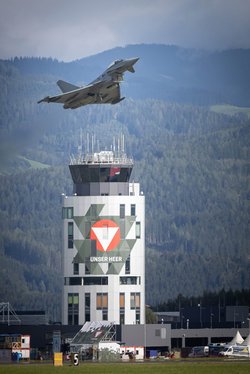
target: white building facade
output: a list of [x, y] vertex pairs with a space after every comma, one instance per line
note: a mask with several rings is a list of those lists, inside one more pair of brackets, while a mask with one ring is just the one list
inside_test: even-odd
[[129, 181], [133, 166], [133, 162], [124, 156], [116, 158], [112, 152], [101, 152], [71, 164], [70, 169], [74, 185], [74, 194], [70, 196], [63, 196], [63, 266], [64, 280], [62, 322], [67, 325], [82, 325], [87, 321], [111, 321], [117, 324], [145, 324], [145, 199], [141, 192], [139, 183], [130, 183]]

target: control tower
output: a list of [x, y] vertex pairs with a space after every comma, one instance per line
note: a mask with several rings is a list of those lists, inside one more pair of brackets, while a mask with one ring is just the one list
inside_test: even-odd
[[87, 154], [71, 160], [69, 167], [73, 182], [73, 196], [63, 195], [63, 269], [64, 279], [62, 323], [72, 325], [81, 325], [88, 321], [111, 321], [117, 324], [145, 324], [145, 200], [138, 183], [129, 182], [134, 162], [126, 156], [124, 152], [103, 151], [96, 153]]

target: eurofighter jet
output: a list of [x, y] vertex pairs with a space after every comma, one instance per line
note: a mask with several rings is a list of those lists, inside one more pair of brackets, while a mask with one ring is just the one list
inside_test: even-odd
[[133, 66], [140, 58], [133, 58], [131, 59], [114, 61], [99, 77], [86, 86], [83, 87], [79, 87], [65, 81], [59, 80], [57, 84], [63, 93], [55, 96], [48, 96], [37, 102], [39, 103], [43, 102], [62, 103], [64, 109], [75, 109], [88, 104], [108, 104], [106, 103], [114, 104], [118, 103], [126, 97], [121, 97], [120, 90], [120, 82], [123, 81], [123, 74], [127, 71], [134, 73], [135, 71]]

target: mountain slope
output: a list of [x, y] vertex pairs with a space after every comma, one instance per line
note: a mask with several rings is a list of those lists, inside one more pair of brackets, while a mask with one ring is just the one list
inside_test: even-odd
[[250, 106], [250, 90], [249, 86], [250, 74], [249, 68], [250, 62], [250, 50], [242, 50], [244, 49], [211, 52], [164, 45], [141, 45], [129, 45], [125, 47], [119, 47], [69, 63], [58, 62], [57, 60], [32, 58], [14, 59], [10, 64], [23, 74], [40, 76], [47, 75], [47, 80], [54, 76], [54, 84], [50, 92], [55, 94], [58, 89], [55, 83], [58, 79], [68, 80], [81, 85], [89, 83], [103, 72], [112, 61], [120, 58], [141, 57], [135, 68], [136, 74], [127, 73], [122, 89], [125, 96], [140, 99], [156, 98], [176, 102], [203, 105], [209, 105], [221, 103], [225, 103], [243, 106]]
[[[73, 126], [67, 122], [60, 124], [60, 143], [65, 152], [62, 160], [67, 158], [67, 149], [73, 149], [79, 141], [80, 128], [85, 124], [86, 131], [91, 129], [103, 143], [110, 144], [114, 135], [118, 135], [121, 131], [125, 132], [127, 153], [136, 159], [132, 179], [139, 181], [146, 197], [146, 283], [146, 302], [153, 305], [174, 297], [180, 293], [184, 295], [193, 295], [202, 294], [204, 290], [213, 290], [248, 287], [249, 283], [249, 259], [248, 250], [250, 242], [250, 236], [248, 228], [249, 216], [249, 158], [250, 154], [249, 139], [250, 126], [248, 119], [219, 115], [205, 109], [153, 100], [147, 101], [135, 101], [129, 100], [121, 106], [110, 109], [99, 108], [90, 112], [91, 126], [83, 119]], [[54, 295], [54, 303], [59, 311], [60, 301], [58, 297], [61, 278], [61, 238], [61, 207], [60, 196], [61, 192], [72, 193], [72, 183], [68, 169], [58, 167], [27, 172], [0, 177], [1, 254], [6, 271], [1, 273], [2, 279], [0, 290], [1, 299], [8, 297], [14, 306], [25, 306], [48, 309], [47, 296]], [[44, 136], [39, 145], [51, 160], [57, 159], [58, 134], [50, 137]], [[14, 281], [21, 287], [22, 297], [15, 293], [7, 292], [7, 284], [13, 292]], [[10, 267], [15, 270], [15, 278], [10, 282], [8, 271]], [[26, 152], [37, 156], [37, 149], [30, 148]], [[52, 316], [56, 313], [51, 306], [49, 311]], [[104, 127], [106, 131], [105, 139], [102, 138]]]
[[[96, 136], [102, 149], [109, 149], [115, 135], [125, 134], [127, 155], [134, 157], [135, 163], [132, 179], [139, 181], [146, 197], [146, 303], [153, 305], [179, 295], [196, 295], [208, 290], [249, 287], [249, 256], [248, 252], [250, 241], [249, 224], [250, 124], [247, 111], [228, 115], [212, 112], [210, 108], [186, 104], [182, 102], [196, 102], [196, 97], [203, 98], [205, 104], [222, 102], [214, 98], [224, 97], [234, 104], [248, 102], [247, 87], [240, 82], [241, 73], [247, 80], [247, 72], [237, 70], [248, 57], [249, 51], [223, 52], [211, 54], [163, 46], [129, 46], [108, 51], [96, 56], [66, 64], [46, 59], [17, 59], [0, 63], [0, 133], [1, 145], [0, 163], [5, 175], [0, 175], [0, 259], [1, 263], [0, 300], [10, 301], [15, 308], [47, 309], [52, 319], [59, 319], [60, 312], [61, 258], [61, 208], [60, 193], [72, 193], [72, 184], [67, 165], [71, 154], [77, 154], [80, 142], [86, 147], [87, 134]], [[112, 106], [87, 106], [75, 111], [64, 111], [60, 105], [38, 105], [37, 100], [46, 95], [55, 93], [57, 79], [62, 78], [77, 84], [77, 80], [93, 79], [116, 57], [131, 57], [141, 55], [135, 75], [127, 74], [122, 90], [127, 91], [127, 99], [120, 104]], [[228, 75], [216, 75], [218, 80], [209, 82], [215, 71], [219, 72], [226, 60], [228, 64]], [[26, 160], [33, 160], [52, 167], [34, 170]], [[201, 75], [206, 61], [208, 76]], [[24, 164], [16, 163], [16, 157], [21, 157]], [[237, 103], [232, 100], [237, 95]], [[232, 69], [237, 72], [231, 76]], [[198, 92], [205, 93], [199, 97]]]

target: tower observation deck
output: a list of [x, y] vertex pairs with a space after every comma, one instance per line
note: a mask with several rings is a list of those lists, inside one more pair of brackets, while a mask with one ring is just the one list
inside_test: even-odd
[[133, 160], [128, 158], [124, 153], [117, 155], [112, 151], [102, 151], [102, 152], [90, 154], [76, 158], [72, 158], [69, 166], [74, 186], [74, 190], [73, 192], [80, 196], [109, 194], [107, 195], [114, 195], [118, 194], [127, 195], [129, 194], [129, 187], [128, 185], [133, 167]]
[[71, 158], [69, 167], [73, 182], [73, 196], [63, 195], [63, 243], [64, 280], [63, 303], [63, 324], [83, 324], [87, 321], [111, 321], [117, 324], [143, 324], [145, 320], [145, 206], [144, 197], [140, 190], [139, 183], [130, 182], [133, 165], [133, 160], [127, 157], [124, 152], [102, 151]]

